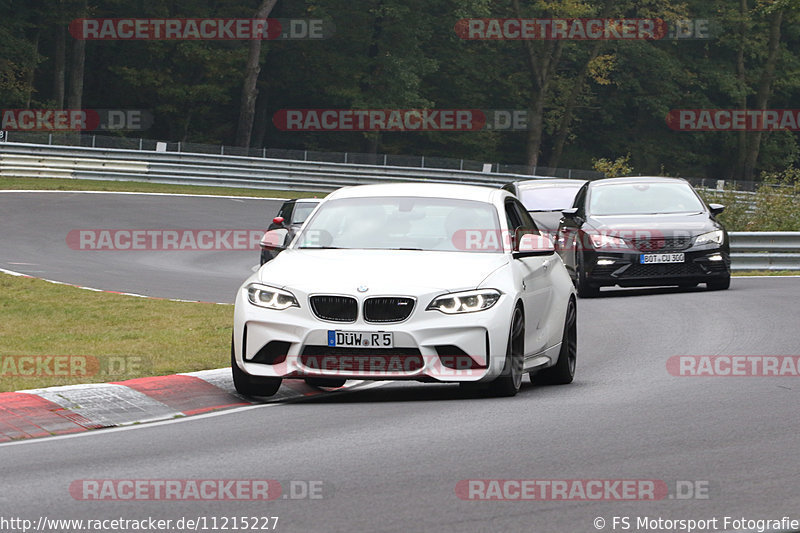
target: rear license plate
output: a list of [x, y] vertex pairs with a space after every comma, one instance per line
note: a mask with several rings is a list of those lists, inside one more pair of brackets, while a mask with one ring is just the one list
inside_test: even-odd
[[660, 254], [644, 254], [640, 256], [640, 264], [650, 264], [673, 263], [683, 263], [685, 260], [685, 253], [662, 253]]
[[335, 330], [328, 330], [328, 346], [333, 347], [350, 347], [373, 348], [393, 348], [393, 332], [359, 332]]

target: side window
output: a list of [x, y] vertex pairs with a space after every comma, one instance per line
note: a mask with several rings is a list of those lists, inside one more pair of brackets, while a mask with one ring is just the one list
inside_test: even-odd
[[523, 224], [516, 209], [515, 208], [513, 200], [510, 199], [505, 202], [505, 207], [507, 222], [509, 231], [514, 232]]
[[588, 183], [585, 183], [576, 196], [572, 208], [578, 208], [579, 212], [583, 212], [587, 193], [588, 189]]
[[508, 199], [505, 204], [506, 215], [510, 234], [510, 240], [512, 247], [515, 247], [522, 235], [533, 233], [538, 234], [538, 229], [527, 211], [517, 199]]
[[524, 230], [524, 233], [532, 233], [539, 234], [539, 231], [534, 221], [528, 212], [520, 202], [516, 200], [511, 203], [521, 223], [520, 228]]
[[288, 202], [283, 204], [277, 216], [282, 217], [287, 224], [291, 222], [291, 217], [293, 209], [295, 205], [295, 202]]
[[292, 213], [292, 217], [291, 223], [294, 225], [298, 225], [303, 224], [310, 214], [316, 206], [316, 203], [302, 202], [300, 203], [295, 203], [294, 213]]

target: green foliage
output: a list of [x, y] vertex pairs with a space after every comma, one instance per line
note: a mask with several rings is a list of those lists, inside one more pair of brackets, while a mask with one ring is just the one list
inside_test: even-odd
[[800, 231], [800, 169], [791, 167], [781, 172], [765, 173], [762, 177], [764, 183], [759, 187], [756, 197], [755, 210], [749, 226], [749, 231]]
[[744, 194], [732, 188], [727, 188], [723, 191], [709, 190], [700, 190], [701, 194], [708, 203], [720, 203], [726, 206], [725, 210], [719, 218], [729, 231], [800, 231], [800, 169], [791, 167], [780, 172], [766, 173], [762, 175], [763, 183], [759, 186], [756, 192], [751, 194]]
[[728, 231], [756, 231], [747, 229], [750, 225], [752, 218], [752, 207], [753, 197], [749, 195], [744, 194], [729, 186], [722, 190], [706, 190], [702, 189], [698, 190], [701, 196], [708, 203], [717, 203], [725, 206], [724, 212], [716, 218], [725, 226]]
[[606, 178], [620, 177], [629, 175], [633, 172], [633, 168], [630, 164], [630, 154], [619, 157], [613, 161], [603, 158], [593, 161], [593, 169], [604, 173]]
[[[713, 35], [708, 39], [667, 39], [652, 41], [536, 41], [531, 43], [542, 64], [558, 50], [559, 59], [553, 66], [544, 100], [540, 161], [546, 162], [557, 153], [558, 139], [565, 139], [558, 166], [587, 169], [597, 163], [615, 175], [631, 172], [614, 166], [617, 154], [631, 154], [625, 165], [643, 173], [731, 179], [741, 166], [739, 155], [742, 136], [734, 132], [680, 132], [669, 129], [664, 118], [674, 109], [731, 109], [754, 106], [768, 52], [770, 22], [777, 12], [783, 15], [777, 62], [769, 91], [768, 108], [795, 109], [800, 98], [800, 8], [798, 0], [745, 0], [745, 10], [731, 0], [517, 0], [524, 17], [614, 17], [712, 20]], [[524, 41], [462, 40], [453, 29], [460, 18], [515, 17], [515, 0], [278, 0], [272, 18], [322, 18], [335, 23], [335, 36], [324, 40], [271, 41], [263, 45], [254, 139], [259, 146], [330, 151], [369, 151], [465, 158], [514, 164], [526, 163], [527, 131], [375, 133], [348, 132], [282, 132], [270, 120], [278, 110], [304, 108], [367, 108], [502, 109], [527, 110], [536, 100], [537, 86], [528, 63]], [[134, 134], [161, 140], [233, 144], [236, 130], [248, 47], [247, 41], [96, 41], [87, 43], [83, 105], [87, 108], [135, 108], [152, 110], [156, 120], [151, 130]], [[52, 106], [57, 30], [79, 15], [81, 0], [66, 0], [48, 3], [0, 0], [0, 109]], [[91, 17], [251, 17], [259, 2], [255, 0], [182, 0], [178, 2], [136, 2], [129, 0], [88, 0]], [[796, 130], [762, 134], [756, 172], [774, 173], [800, 164], [800, 137]], [[67, 36], [67, 80], [71, 76], [72, 37]]]

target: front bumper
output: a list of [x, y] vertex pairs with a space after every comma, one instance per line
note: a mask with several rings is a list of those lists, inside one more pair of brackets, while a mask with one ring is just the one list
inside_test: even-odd
[[[248, 301], [244, 290], [237, 294], [234, 321], [234, 354], [236, 363], [247, 375], [296, 379], [311, 377], [381, 380], [407, 379], [411, 380], [449, 382], [470, 382], [491, 381], [502, 373], [514, 300], [504, 294], [492, 308], [480, 312], [451, 315], [425, 309], [432, 299], [442, 292], [419, 296], [411, 316], [403, 322], [380, 324], [364, 322], [360, 314], [356, 322], [346, 323], [323, 321], [312, 314], [307, 295], [295, 294], [301, 307], [277, 311], [254, 306]], [[393, 332], [394, 348], [341, 348], [328, 346], [328, 332], [337, 330], [368, 333]], [[359, 308], [363, 303], [361, 295], [349, 295], [359, 300]]]
[[[616, 285], [627, 287], [666, 285], [677, 285], [710, 282], [723, 279], [730, 276], [730, 257], [728, 251], [721, 248], [692, 250], [678, 251], [686, 255], [683, 263], [668, 263], [640, 264], [641, 251], [621, 251], [607, 252], [600, 250], [584, 251], [584, 265], [587, 281], [596, 286], [611, 286]], [[662, 253], [674, 253], [669, 250]]]

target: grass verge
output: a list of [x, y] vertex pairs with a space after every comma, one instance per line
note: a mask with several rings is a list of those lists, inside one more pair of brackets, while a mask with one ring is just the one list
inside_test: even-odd
[[740, 276], [744, 277], [749, 276], [795, 276], [800, 275], [800, 271], [782, 270], [753, 270], [751, 271], [737, 271], [733, 272], [733, 276]]
[[186, 194], [197, 194], [223, 196], [266, 197], [271, 198], [289, 198], [324, 197], [327, 193], [321, 192], [316, 193], [308, 192], [284, 191], [223, 187], [161, 184], [145, 182], [107, 181], [54, 178], [28, 178], [0, 177], [0, 189], [25, 190], [99, 191], [122, 192], [144, 192]]
[[173, 302], [94, 292], [33, 279], [0, 274], [0, 392], [79, 383], [121, 381], [134, 378], [224, 367], [229, 364], [233, 307], [210, 304]]

